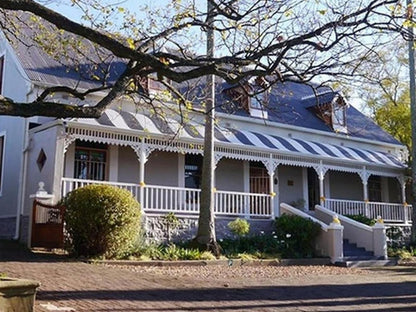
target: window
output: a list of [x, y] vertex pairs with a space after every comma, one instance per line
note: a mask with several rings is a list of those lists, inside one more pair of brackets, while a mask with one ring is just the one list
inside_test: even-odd
[[4, 66], [4, 56], [1, 56], [0, 59], [0, 94], [3, 94], [3, 82]]
[[377, 176], [371, 175], [368, 180], [368, 192], [369, 200], [375, 202], [381, 202], [381, 180], [380, 176]]
[[185, 157], [185, 187], [188, 188], [194, 188], [199, 189], [201, 185], [202, 163], [202, 156], [200, 155], [196, 155], [186, 154]]
[[3, 168], [4, 150], [4, 145], [5, 139], [4, 135], [0, 135], [0, 193], [2, 189], [3, 173]]
[[107, 146], [104, 144], [97, 144], [85, 142], [80, 142], [76, 142], [75, 154], [74, 177], [80, 179], [85, 179], [102, 181], [106, 180], [107, 160]]
[[265, 109], [269, 101], [269, 88], [268, 90], [269, 85], [267, 81], [263, 78], [258, 77], [253, 81], [251, 86], [253, 93], [250, 99], [250, 104], [249, 111], [251, 116], [256, 117], [264, 118], [268, 119], [268, 114]]
[[347, 106], [342, 97], [342, 96], [338, 95], [336, 96], [335, 96], [331, 104], [332, 108], [332, 115], [331, 117], [333, 130], [337, 132], [347, 133], [346, 116], [346, 108]]

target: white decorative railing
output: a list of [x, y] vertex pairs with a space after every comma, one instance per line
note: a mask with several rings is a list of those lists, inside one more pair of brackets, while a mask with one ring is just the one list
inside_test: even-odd
[[363, 215], [369, 218], [375, 219], [380, 215], [385, 222], [400, 223], [410, 223], [412, 219], [412, 206], [408, 205], [392, 203], [358, 201], [335, 199], [325, 199], [324, 207], [341, 215]]
[[[143, 186], [143, 199], [140, 200], [141, 188], [140, 184], [101, 181], [88, 180], [68, 178], [63, 178], [61, 196], [64, 196], [72, 190], [91, 184], [102, 184], [111, 185], [129, 190], [138, 201], [141, 202], [143, 210], [150, 213], [164, 213], [171, 212], [189, 214], [198, 214], [200, 205], [200, 196], [201, 190], [197, 189], [168, 186], [148, 185]], [[267, 194], [247, 193], [241, 192], [215, 191], [214, 211], [216, 215], [229, 216], [237, 216], [267, 218], [272, 218], [271, 196]]]
[[235, 215], [241, 215], [253, 217], [269, 217], [272, 215], [271, 208], [271, 204], [270, 195], [266, 194], [252, 193], [237, 192], [225, 191], [216, 191], [215, 196], [215, 214], [228, 215], [230, 214]]
[[[199, 212], [200, 196], [200, 189], [173, 187], [167, 186], [145, 185], [144, 190], [143, 207], [144, 211], [156, 213], [175, 212], [195, 214]], [[135, 198], [139, 201], [141, 199]]]

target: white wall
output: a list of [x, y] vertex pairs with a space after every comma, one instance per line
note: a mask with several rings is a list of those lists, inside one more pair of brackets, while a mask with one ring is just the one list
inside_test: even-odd
[[364, 200], [363, 187], [362, 181], [358, 174], [341, 172], [335, 171], [330, 171], [329, 174], [330, 182], [331, 198], [337, 199], [356, 200]]
[[218, 190], [244, 192], [244, 161], [223, 158], [219, 162], [215, 171], [215, 185]]
[[[0, 116], [0, 134], [5, 135], [4, 155], [3, 160], [4, 164], [2, 182], [2, 186], [0, 190], [0, 217], [16, 216], [18, 207], [21, 175], [21, 171], [23, 155], [25, 130], [25, 119], [18, 117]], [[4, 65], [2, 95], [20, 102], [26, 102], [26, 96], [29, 91], [29, 85], [27, 77], [21, 68], [11, 48], [6, 42], [2, 33], [0, 33], [0, 57], [4, 55]]]
[[139, 184], [139, 169], [140, 167], [138, 158], [136, 154], [131, 147], [120, 146], [118, 152], [118, 182], [134, 183]]
[[174, 186], [178, 186], [178, 170], [184, 170], [184, 168], [178, 168], [178, 153], [166, 152], [155, 151], [150, 154], [149, 159], [146, 164], [145, 173], [145, 184], [155, 185]]
[[303, 190], [302, 169], [301, 167], [283, 166], [279, 166], [278, 169], [279, 191], [278, 195], [280, 203], [287, 203], [289, 204], [300, 199], [303, 199]]
[[[62, 141], [57, 139], [63, 128], [60, 126], [54, 126], [40, 131], [30, 131], [30, 140], [28, 152], [27, 167], [27, 179], [25, 200], [24, 215], [29, 215], [33, 201], [28, 197], [38, 191], [38, 182], [43, 181], [45, 184], [45, 190], [49, 193], [55, 195], [55, 200], [61, 197], [59, 193], [64, 159], [63, 156], [63, 146], [61, 145]], [[37, 161], [42, 148], [46, 156], [46, 160], [43, 168], [39, 168]]]
[[0, 217], [6, 217], [15, 216], [17, 213], [19, 192], [20, 188], [21, 171], [23, 151], [25, 123], [23, 118], [13, 117], [8, 117], [0, 116], [0, 136], [4, 136], [4, 147], [3, 164], [2, 177], [2, 184], [0, 190]]

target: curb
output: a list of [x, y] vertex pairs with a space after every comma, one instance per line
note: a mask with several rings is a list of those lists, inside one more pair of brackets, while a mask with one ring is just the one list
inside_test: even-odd
[[125, 266], [155, 266], [166, 267], [189, 266], [213, 266], [217, 265], [222, 266], [303, 266], [326, 265], [332, 265], [329, 258], [313, 258], [309, 259], [285, 259], [277, 260], [279, 259], [249, 260], [236, 259], [218, 260], [189, 260], [167, 261], [147, 261], [125, 260], [86, 260], [87, 263], [94, 264], [101, 264]]

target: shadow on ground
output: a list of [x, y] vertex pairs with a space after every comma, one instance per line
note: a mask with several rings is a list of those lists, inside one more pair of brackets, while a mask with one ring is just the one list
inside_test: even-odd
[[24, 245], [15, 241], [7, 240], [0, 240], [0, 262], [10, 261], [21, 262], [47, 262], [70, 261], [74, 260], [67, 255], [63, 254], [57, 254], [49, 252], [33, 252]]
[[[226, 302], [228, 305], [220, 304], [214, 309], [217, 311], [222, 311], [238, 309], [257, 311], [263, 309], [290, 310], [300, 306], [306, 307], [308, 311], [314, 311], [314, 307], [326, 307], [325, 311], [353, 311], [358, 306], [376, 305], [371, 309], [364, 308], [364, 311], [416, 311], [416, 282], [405, 282], [403, 283], [374, 283], [351, 285], [323, 285], [301, 286], [278, 286], [231, 288], [220, 287], [216, 288], [181, 289], [158, 289], [113, 291], [109, 290], [89, 291], [43, 291], [38, 294], [38, 299], [46, 301], [75, 300], [122, 300], [142, 302], [146, 301], [155, 302], [155, 309], [143, 309], [137, 308], [133, 311], [177, 311], [177, 308], [163, 308], [163, 302], [174, 302], [187, 303], [193, 303], [192, 308], [181, 307], [181, 311], [203, 310], [212, 310], [212, 306], [204, 307], [210, 302]], [[406, 303], [406, 307], [385, 308]], [[196, 308], [199, 304], [201, 307]]]

